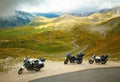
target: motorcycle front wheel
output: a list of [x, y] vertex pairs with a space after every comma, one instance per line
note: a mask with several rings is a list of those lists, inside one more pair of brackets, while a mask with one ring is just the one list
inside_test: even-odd
[[18, 74], [22, 74], [23, 70], [21, 67], [18, 72]]
[[93, 64], [94, 62], [94, 60], [89, 60], [89, 64]]
[[67, 58], [64, 62], [64, 64], [68, 64], [68, 60]]

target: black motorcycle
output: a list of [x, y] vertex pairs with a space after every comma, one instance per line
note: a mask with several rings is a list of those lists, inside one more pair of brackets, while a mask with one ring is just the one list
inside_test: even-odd
[[68, 64], [68, 62], [73, 63], [81, 64], [83, 60], [83, 56], [86, 54], [83, 53], [81, 53], [76, 56], [72, 56], [71, 54], [67, 54], [66, 57], [65, 62], [64, 60], [64, 64]]
[[25, 67], [28, 71], [38, 71], [42, 68], [44, 67], [44, 63], [42, 63], [46, 61], [45, 60], [44, 58], [37, 59], [30, 61], [29, 62], [28, 58], [25, 58], [24, 61], [24, 65], [18, 70], [18, 74], [22, 74], [22, 73]]
[[89, 64], [93, 64], [95, 60], [95, 64], [96, 63], [106, 64], [106, 63], [108, 60], [108, 55], [102, 55], [101, 57], [96, 55], [97, 54], [93, 55], [91, 59], [89, 60]]
[[106, 64], [106, 63], [108, 60], [108, 55], [102, 55], [101, 58], [101, 64]]

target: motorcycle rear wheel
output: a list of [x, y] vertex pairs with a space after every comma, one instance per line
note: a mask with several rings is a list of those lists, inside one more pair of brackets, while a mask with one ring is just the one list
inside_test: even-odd
[[40, 68], [35, 68], [36, 73], [38, 71], [40, 71]]
[[106, 61], [101, 61], [101, 64], [106, 64]]
[[77, 63], [77, 64], [81, 64], [82, 62], [82, 60], [78, 60]]

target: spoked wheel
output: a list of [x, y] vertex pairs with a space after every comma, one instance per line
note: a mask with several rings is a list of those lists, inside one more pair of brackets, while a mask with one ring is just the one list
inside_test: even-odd
[[93, 64], [94, 62], [94, 60], [89, 60], [89, 64]]

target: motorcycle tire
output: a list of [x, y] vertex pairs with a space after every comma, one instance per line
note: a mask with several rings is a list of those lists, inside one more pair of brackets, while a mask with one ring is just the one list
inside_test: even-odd
[[82, 62], [82, 60], [78, 60], [77, 63], [77, 64], [81, 64]]
[[101, 61], [101, 64], [106, 64], [106, 61]]
[[68, 64], [68, 60], [66, 60], [65, 59], [64, 64]]
[[23, 70], [21, 67], [18, 72], [19, 75], [22, 74]]
[[94, 62], [94, 60], [89, 60], [89, 64], [93, 64]]

